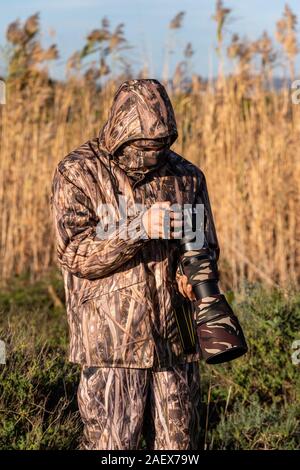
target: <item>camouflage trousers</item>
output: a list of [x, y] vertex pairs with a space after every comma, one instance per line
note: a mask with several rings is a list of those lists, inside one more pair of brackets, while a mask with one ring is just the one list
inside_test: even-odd
[[78, 389], [78, 401], [79, 409], [84, 426], [84, 432], [81, 446], [81, 450], [131, 450], [143, 448], [161, 450], [197, 450], [199, 443], [200, 421], [200, 395], [199, 362], [192, 362], [175, 366], [164, 370], [90, 367], [86, 366], [82, 368], [80, 383]]

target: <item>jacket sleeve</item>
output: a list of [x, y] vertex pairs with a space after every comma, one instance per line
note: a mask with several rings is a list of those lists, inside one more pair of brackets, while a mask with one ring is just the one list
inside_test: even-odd
[[76, 276], [92, 280], [105, 276], [116, 270], [135, 255], [135, 254], [149, 238], [142, 224], [142, 212], [123, 220], [119, 225], [104, 238], [99, 236], [97, 225], [99, 221], [90, 199], [80, 188], [66, 178], [57, 168], [53, 179], [52, 188], [51, 203], [55, 226], [57, 255], [60, 265]]

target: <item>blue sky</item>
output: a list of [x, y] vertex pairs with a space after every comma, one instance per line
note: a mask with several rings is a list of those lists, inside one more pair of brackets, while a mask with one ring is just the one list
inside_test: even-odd
[[[216, 43], [215, 23], [211, 19], [215, 6], [215, 0], [8, 0], [1, 0], [0, 31], [0, 44], [5, 45], [5, 32], [8, 24], [18, 18], [23, 20], [35, 12], [40, 12], [42, 31], [42, 41], [45, 46], [54, 42], [59, 46], [60, 58], [59, 64], [50, 66], [53, 76], [64, 77], [64, 61], [76, 50], [80, 49], [88, 32], [100, 26], [101, 19], [105, 16], [110, 20], [113, 29], [120, 22], [125, 23], [125, 35], [130, 44], [135, 47], [130, 51], [130, 56], [135, 62], [136, 69], [146, 60], [150, 65], [150, 73], [153, 77], [160, 78], [162, 73], [167, 35], [167, 27], [171, 19], [181, 10], [186, 12], [182, 29], [177, 32], [176, 41], [176, 52], [172, 57], [173, 64], [182, 59], [182, 52], [187, 42], [191, 42], [195, 51], [193, 58], [193, 70], [204, 76], [215, 75], [217, 68], [216, 56], [214, 50]], [[286, 0], [225, 0], [225, 5], [232, 9], [232, 21], [227, 29], [228, 39], [234, 31], [255, 40], [265, 29], [273, 36], [276, 22], [281, 16]], [[300, 5], [299, 0], [289, 0], [288, 3], [300, 19]]]

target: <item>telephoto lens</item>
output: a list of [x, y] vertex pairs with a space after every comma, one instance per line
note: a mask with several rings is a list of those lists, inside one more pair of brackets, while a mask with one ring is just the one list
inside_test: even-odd
[[[237, 317], [228, 303], [225, 296], [221, 293], [218, 285], [219, 279], [219, 275], [215, 252], [206, 245], [204, 234], [202, 238], [198, 236], [200, 232], [197, 226], [197, 211], [194, 206], [184, 211], [184, 222], [183, 237], [179, 240], [180, 248], [180, 256], [179, 269], [181, 273], [187, 276], [189, 285], [191, 283], [196, 299], [194, 303], [196, 327], [202, 358], [209, 364], [216, 364], [230, 361], [241, 356], [247, 352], [248, 348], [241, 326]], [[209, 297], [213, 299], [205, 308], [199, 308], [202, 300]]]

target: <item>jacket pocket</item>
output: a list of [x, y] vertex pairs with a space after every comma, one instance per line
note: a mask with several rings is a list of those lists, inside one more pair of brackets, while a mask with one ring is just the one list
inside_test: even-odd
[[139, 265], [133, 267], [131, 266], [126, 269], [121, 270], [111, 274], [104, 278], [100, 278], [92, 281], [88, 280], [85, 280], [82, 285], [80, 290], [79, 301], [79, 305], [81, 305], [88, 300], [93, 298], [97, 298], [139, 283], [146, 281], [147, 277], [144, 266], [141, 262]]
[[88, 356], [88, 362], [93, 363], [118, 364], [122, 365], [135, 362], [141, 363], [143, 351], [143, 343], [149, 341], [150, 335], [149, 315], [151, 307], [148, 285], [146, 281], [141, 281], [134, 284], [118, 286], [119, 288], [85, 300], [80, 307], [82, 332], [83, 344]]

